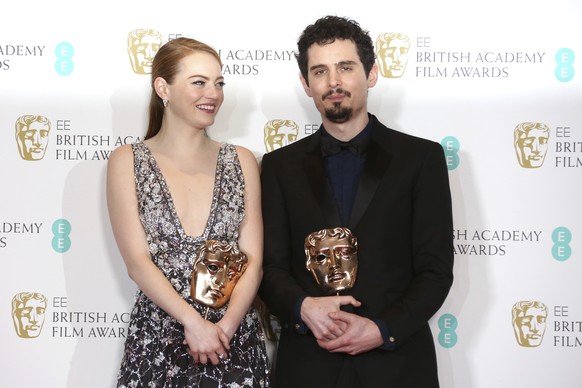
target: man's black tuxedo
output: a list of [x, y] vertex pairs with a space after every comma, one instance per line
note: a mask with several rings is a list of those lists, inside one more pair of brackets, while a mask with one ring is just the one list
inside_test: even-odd
[[[404, 134], [385, 127], [371, 114], [372, 131], [364, 165], [348, 225], [341, 225], [338, 209], [325, 173], [324, 161], [320, 149], [321, 131], [285, 147], [263, 156], [261, 174], [265, 238], [264, 273], [259, 294], [272, 313], [280, 319], [283, 326], [277, 354], [275, 378], [276, 387], [317, 388], [334, 387], [341, 370], [348, 362], [363, 387], [427, 388], [438, 387], [437, 369], [434, 342], [428, 322], [445, 300], [453, 281], [452, 211], [447, 167], [442, 148], [438, 143]], [[305, 266], [304, 239], [311, 232], [338, 226], [348, 226], [358, 239], [358, 273], [354, 287], [344, 292], [362, 302], [362, 306], [353, 310], [355, 314], [384, 322], [395, 340], [395, 350], [374, 350], [355, 356], [331, 353], [319, 347], [312, 334], [300, 334], [294, 329], [296, 302], [305, 296], [322, 296], [321, 290]]]

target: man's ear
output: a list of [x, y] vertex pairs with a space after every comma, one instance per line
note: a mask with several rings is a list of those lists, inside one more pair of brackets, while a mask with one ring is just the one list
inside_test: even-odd
[[305, 93], [310, 97], [312, 97], [312, 94], [310, 88], [308, 84], [308, 81], [304, 78], [302, 74], [300, 74], [300, 80], [304, 89]]
[[374, 63], [374, 64], [368, 75], [368, 88], [371, 88], [375, 86], [378, 80], [378, 67], [376, 63]]

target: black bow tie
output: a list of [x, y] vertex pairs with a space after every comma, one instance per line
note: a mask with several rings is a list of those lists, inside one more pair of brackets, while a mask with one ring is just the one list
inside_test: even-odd
[[366, 149], [369, 138], [360, 136], [353, 139], [347, 142], [343, 142], [336, 139], [331, 136], [321, 136], [321, 151], [323, 156], [327, 156], [334, 155], [338, 153], [343, 150], [347, 150], [357, 155], [363, 155]]

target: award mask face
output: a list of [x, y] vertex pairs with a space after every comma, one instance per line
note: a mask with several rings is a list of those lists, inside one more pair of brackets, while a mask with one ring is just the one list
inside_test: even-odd
[[193, 299], [207, 306], [215, 308], [222, 308], [229, 300], [233, 290], [238, 280], [246, 268], [247, 260], [246, 255], [234, 248], [229, 244], [223, 243], [213, 240], [209, 240], [197, 250], [196, 258], [193, 264], [193, 269], [191, 289], [191, 295]]
[[546, 325], [548, 313], [548, 308], [544, 303], [537, 301], [520, 301], [515, 304], [512, 309], [512, 320], [515, 336], [518, 344], [524, 347], [536, 347], [541, 344], [546, 330]]
[[15, 295], [12, 301], [12, 316], [15, 330], [17, 335], [22, 338], [35, 338], [39, 336], [42, 330], [45, 319], [47, 304], [47, 299], [42, 293], [22, 292]]
[[311, 272], [319, 286], [321, 287], [325, 294], [332, 294], [353, 287], [356, 277], [358, 261], [357, 254], [357, 240], [348, 228], [334, 228], [332, 229], [325, 229], [312, 233], [306, 237], [305, 242], [306, 268]]

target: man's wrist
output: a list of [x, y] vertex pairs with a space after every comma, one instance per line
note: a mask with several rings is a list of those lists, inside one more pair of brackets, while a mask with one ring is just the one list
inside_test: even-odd
[[296, 332], [300, 334], [306, 334], [309, 330], [307, 326], [303, 321], [301, 318], [301, 308], [302, 304], [307, 297], [307, 295], [306, 295], [299, 298], [295, 305], [294, 314], [294, 322], [293, 327]]
[[384, 321], [380, 319], [373, 319], [373, 322], [379, 327], [380, 333], [382, 337], [383, 343], [378, 349], [384, 350], [391, 351], [396, 348], [396, 339], [391, 333]]

